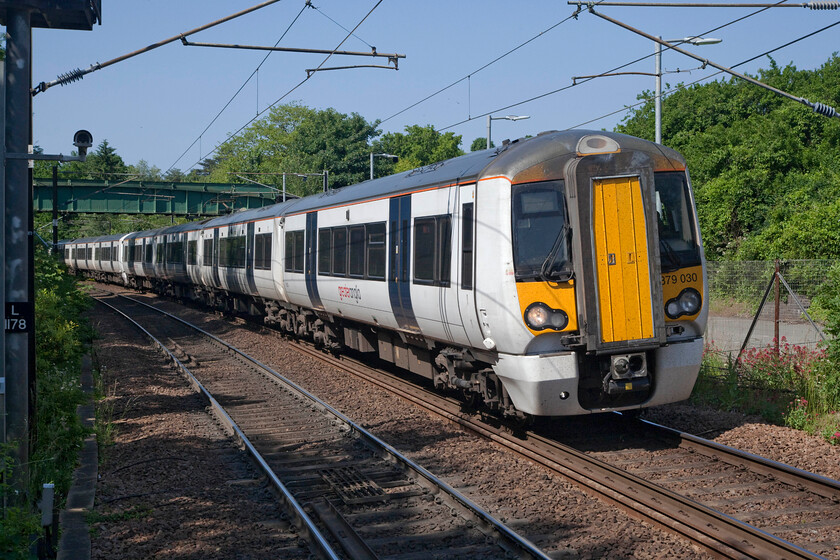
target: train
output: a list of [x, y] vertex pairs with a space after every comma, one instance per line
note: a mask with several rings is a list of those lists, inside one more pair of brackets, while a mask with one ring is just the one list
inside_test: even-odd
[[380, 358], [432, 382], [436, 388], [456, 391], [485, 410], [512, 419], [570, 416], [612, 411], [637, 412], [645, 408], [688, 399], [700, 368], [708, 309], [706, 266], [693, 193], [685, 159], [673, 149], [636, 137], [601, 131], [572, 130], [547, 132], [408, 171], [261, 208], [171, 227], [60, 242], [59, 250], [72, 273], [196, 302], [221, 311], [253, 315], [291, 336], [310, 339], [328, 351], [350, 351]]

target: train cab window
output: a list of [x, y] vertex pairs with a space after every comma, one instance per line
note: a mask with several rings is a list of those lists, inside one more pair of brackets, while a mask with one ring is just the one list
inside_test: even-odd
[[368, 279], [384, 280], [386, 267], [385, 230], [385, 222], [366, 225], [367, 248], [367, 275]]
[[332, 276], [346, 276], [347, 272], [347, 228], [342, 227], [332, 229]]
[[285, 235], [285, 271], [303, 273], [304, 271], [304, 230], [297, 231], [288, 231]]
[[438, 286], [448, 286], [450, 282], [451, 254], [451, 219], [449, 215], [424, 218], [417, 218], [414, 223], [414, 283]]
[[516, 281], [538, 280], [553, 281], [566, 281], [571, 278], [570, 243], [571, 236], [567, 220], [563, 181], [550, 181], [545, 182], [514, 186], [512, 210], [513, 248]]
[[661, 271], [666, 272], [690, 266], [700, 266], [700, 252], [695, 234], [694, 219], [694, 212], [689, 193], [685, 172], [661, 172], [654, 174], [657, 216], [658, 220], [661, 263]]
[[254, 269], [267, 270], [271, 268], [272, 234], [270, 233], [265, 233], [255, 234], [254, 239]]
[[364, 278], [365, 274], [365, 226], [356, 226], [349, 229], [349, 276], [357, 278]]

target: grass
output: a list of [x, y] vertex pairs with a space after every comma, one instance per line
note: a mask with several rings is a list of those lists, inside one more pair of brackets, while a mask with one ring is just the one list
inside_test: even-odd
[[692, 397], [692, 402], [721, 409], [758, 415], [772, 423], [786, 426], [819, 436], [835, 446], [840, 444], [840, 370], [825, 347], [812, 348], [788, 344], [782, 338], [778, 355], [773, 347], [751, 349], [738, 359], [707, 344], [700, 372]]

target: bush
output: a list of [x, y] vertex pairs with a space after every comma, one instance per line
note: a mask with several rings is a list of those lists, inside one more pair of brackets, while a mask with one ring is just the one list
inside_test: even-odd
[[[32, 503], [39, 501], [42, 483], [52, 482], [55, 486], [57, 508], [62, 507], [71, 483], [78, 451], [86, 434], [76, 413], [77, 406], [86, 400], [80, 388], [81, 359], [91, 338], [93, 332], [82, 318], [90, 300], [79, 290], [74, 279], [67, 275], [63, 265], [39, 247], [35, 255], [35, 298], [36, 406], [29, 465], [28, 494]], [[7, 507], [0, 521], [0, 552], [3, 558], [28, 558], [31, 536], [37, 534], [40, 528], [39, 520], [26, 505]], [[0, 464], [10, 473], [13, 446], [0, 449]], [[8, 488], [0, 485], [0, 493], [7, 492]]]

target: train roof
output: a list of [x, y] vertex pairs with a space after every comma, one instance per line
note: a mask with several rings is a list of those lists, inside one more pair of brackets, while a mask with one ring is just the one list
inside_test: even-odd
[[[498, 147], [479, 151], [389, 176], [352, 185], [262, 208], [244, 211], [210, 220], [204, 227], [216, 227], [280, 216], [288, 216], [362, 201], [393, 197], [431, 187], [471, 183], [483, 177], [503, 176], [515, 182], [520, 178], [524, 180], [546, 180], [554, 178], [551, 174], [561, 176], [567, 161], [580, 155], [582, 150], [590, 149], [597, 154], [598, 145], [605, 144], [617, 150], [644, 152], [652, 158], [657, 169], [684, 168], [685, 161], [676, 151], [643, 139], [611, 132], [584, 130], [544, 132], [535, 137], [516, 140]], [[588, 148], [581, 143], [593, 142], [595, 146]], [[531, 175], [520, 175], [529, 169], [535, 172]]]
[[[469, 183], [485, 177], [506, 177], [514, 183], [561, 178], [569, 160], [584, 154], [605, 154], [619, 151], [640, 152], [652, 160], [656, 169], [684, 169], [685, 161], [679, 153], [671, 149], [640, 138], [612, 132], [584, 130], [545, 131], [534, 137], [516, 140], [488, 150], [482, 150], [408, 171], [264, 207], [242, 211], [202, 221], [127, 234], [132, 239], [212, 228], [297, 214], [369, 200], [388, 198], [428, 188]], [[74, 240], [73, 243], [118, 240], [126, 234]]]

